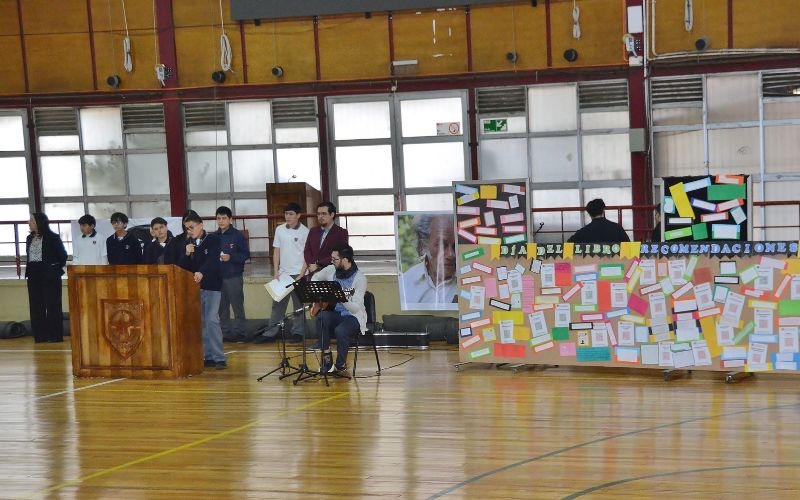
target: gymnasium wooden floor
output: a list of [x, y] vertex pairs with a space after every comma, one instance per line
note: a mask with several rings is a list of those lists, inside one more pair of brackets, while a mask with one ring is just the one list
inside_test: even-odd
[[[381, 353], [382, 365], [392, 366], [379, 377], [332, 381], [329, 388], [317, 379], [294, 384], [272, 375], [257, 383], [256, 378], [280, 363], [275, 345], [227, 344], [230, 368], [182, 380], [73, 379], [69, 344], [34, 344], [30, 338], [0, 341], [0, 498], [109, 499], [510, 498], [800, 498], [800, 393], [796, 377], [762, 376], [727, 385], [720, 374], [694, 373], [692, 377], [664, 382], [660, 372], [566, 368], [510, 370], [475, 364], [454, 370], [458, 352], [442, 346], [428, 351], [395, 350]], [[369, 351], [359, 353], [359, 375], [374, 375], [374, 358]]]

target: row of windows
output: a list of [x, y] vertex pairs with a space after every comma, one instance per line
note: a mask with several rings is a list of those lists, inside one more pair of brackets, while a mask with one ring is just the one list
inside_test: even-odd
[[[470, 178], [467, 93], [461, 90], [424, 93], [329, 98], [325, 101], [330, 143], [319, 145], [316, 99], [184, 103], [186, 190], [191, 208], [210, 215], [219, 204], [229, 205], [240, 215], [265, 214], [265, 183], [301, 181], [320, 189], [320, 146], [329, 150], [330, 191], [341, 212], [452, 209], [451, 182]], [[631, 163], [626, 82], [613, 81], [477, 90], [479, 178], [531, 178], [533, 207], [581, 206], [593, 197], [603, 197], [610, 206], [631, 204]], [[800, 96], [776, 96], [760, 91], [769, 74], [747, 73], [694, 77], [690, 80], [653, 79], [651, 102], [654, 177], [728, 172], [753, 174], [755, 199], [786, 199], [800, 186]], [[143, 218], [170, 213], [164, 113], [159, 105], [34, 109], [44, 210], [54, 219], [73, 219], [88, 211], [101, 219], [118, 210]], [[0, 220], [27, 219], [32, 189], [23, 112], [0, 115], [0, 171], [7, 182], [0, 183]], [[347, 222], [357, 250], [392, 250], [392, 217], [350, 217]], [[533, 224], [544, 223], [543, 235], [554, 229], [573, 230], [583, 223], [577, 212], [562, 219], [560, 215], [538, 215]], [[798, 217], [773, 209], [755, 214], [765, 223], [767, 217]], [[630, 214], [623, 214], [622, 224], [632, 227]], [[249, 230], [266, 234], [266, 224]], [[779, 234], [763, 234], [756, 237], [779, 238]]]

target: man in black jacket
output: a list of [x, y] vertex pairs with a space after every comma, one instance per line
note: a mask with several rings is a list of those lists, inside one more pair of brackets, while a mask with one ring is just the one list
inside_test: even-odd
[[568, 242], [579, 243], [593, 243], [597, 242], [612, 243], [617, 243], [630, 241], [628, 235], [620, 224], [610, 221], [604, 217], [605, 204], [603, 200], [598, 198], [591, 201], [586, 205], [586, 211], [592, 218], [591, 222], [579, 230], [567, 240]]

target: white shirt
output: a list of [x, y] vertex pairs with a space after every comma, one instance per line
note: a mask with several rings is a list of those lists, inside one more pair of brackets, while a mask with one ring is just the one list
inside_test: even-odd
[[286, 224], [281, 224], [276, 228], [273, 240], [273, 248], [280, 248], [279, 265], [279, 273], [283, 274], [296, 275], [300, 273], [304, 264], [304, 249], [309, 230], [305, 225], [299, 224], [297, 228], [293, 229], [288, 228]]
[[457, 281], [454, 277], [436, 286], [426, 271], [423, 261], [404, 272], [399, 279], [400, 289], [400, 297], [402, 309], [439, 310], [458, 309], [454, 302], [457, 292]]
[[73, 252], [72, 265], [101, 265], [108, 264], [106, 238], [99, 233], [95, 232], [94, 236], [85, 235], [81, 233], [80, 236], [73, 239]]

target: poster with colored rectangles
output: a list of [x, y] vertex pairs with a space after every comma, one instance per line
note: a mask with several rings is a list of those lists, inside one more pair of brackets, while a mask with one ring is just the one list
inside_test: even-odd
[[746, 175], [719, 174], [715, 175], [684, 177], [663, 177], [663, 199], [661, 210], [662, 241], [747, 241], [752, 233], [752, 210], [750, 177]]
[[677, 242], [672, 244], [627, 242], [616, 245], [592, 244], [529, 244], [515, 255], [504, 254], [485, 246], [473, 244], [459, 246], [459, 326], [460, 360], [470, 362], [623, 367], [723, 371], [800, 373], [800, 261], [797, 241], [763, 242]]
[[527, 243], [529, 231], [528, 184], [526, 179], [516, 179], [514, 180], [459, 182], [453, 182], [457, 238], [458, 244], [476, 244], [484, 246], [499, 245], [515, 245]]

